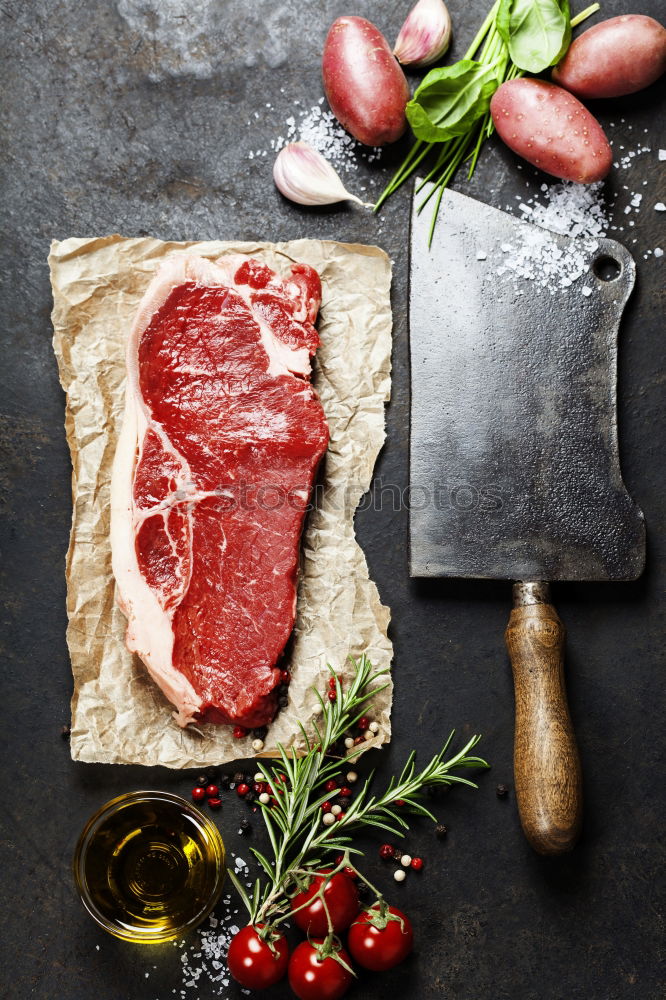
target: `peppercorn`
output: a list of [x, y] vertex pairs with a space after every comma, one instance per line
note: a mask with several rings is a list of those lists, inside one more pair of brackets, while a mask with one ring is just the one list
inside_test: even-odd
[[241, 782], [236, 789], [238, 797], [245, 797], [250, 790], [249, 786], [245, 782]]
[[358, 722], [358, 728], [361, 730], [367, 730], [369, 726], [370, 722], [370, 718], [363, 716]]
[[387, 860], [392, 858], [394, 849], [392, 845], [388, 844], [383, 844], [379, 849], [379, 854], [382, 859]]
[[365, 742], [363, 736], [359, 736], [354, 739], [354, 745], [357, 746]]
[[244, 796], [246, 803], [250, 804], [254, 802], [257, 796], [255, 792], [250, 788]]
[[288, 697], [284, 696], [283, 696], [278, 699], [278, 703], [279, 707], [283, 709], [287, 707], [288, 707], [289, 701]]
[[392, 858], [398, 862], [402, 861], [403, 854], [400, 848], [394, 847], [392, 850]]
[[64, 740], [69, 740], [71, 735], [71, 727], [68, 725], [62, 725], [60, 732], [61, 738]]
[[325, 787], [326, 792], [332, 792], [338, 788], [338, 783], [336, 779], [331, 779], [326, 782]]
[[331, 810], [331, 805], [333, 804], [327, 800], [321, 805], [322, 812], [330, 812]]
[[231, 782], [231, 779], [229, 775], [224, 773], [220, 775], [218, 783], [221, 789], [228, 789]]
[[363, 900], [369, 896], [371, 891], [364, 881], [357, 881], [357, 892], [360, 899]]
[[242, 835], [247, 832], [251, 831], [251, 825], [248, 820], [245, 818], [241, 820], [240, 825], [239, 833]]
[[250, 774], [246, 773], [243, 776], [243, 782], [249, 785], [250, 786], [252, 786], [254, 782], [254, 774]]
[[413, 857], [411, 861], [410, 866], [413, 870], [417, 871], [421, 871], [423, 867], [423, 860], [419, 857]]
[[336, 685], [336, 677], [332, 675], [329, 679], [329, 686], [331, 689], [335, 689]]
[[253, 790], [257, 795], [261, 795], [262, 793], [266, 791], [267, 785], [264, 781], [260, 781], [253, 784]]
[[291, 681], [291, 673], [287, 670], [282, 670], [280, 675], [280, 679], [282, 684], [288, 686]]
[[448, 831], [447, 827], [443, 824], [438, 824], [435, 828], [434, 832], [436, 836], [440, 839], [444, 839], [447, 835]]
[[343, 810], [347, 810], [351, 804], [351, 798], [344, 796], [340, 796], [336, 800]]
[[335, 819], [338, 821], [342, 821], [345, 816], [345, 812], [341, 811], [335, 815]]
[[352, 789], [346, 786], [342, 786], [340, 790], [340, 794], [341, 796], [350, 798], [353, 794]]
[[247, 735], [247, 731], [245, 727], [239, 726], [234, 726], [232, 735], [234, 739], [242, 739]]
[[506, 798], [509, 792], [509, 787], [504, 784], [499, 784], [496, 788], [496, 793], [497, 797], [501, 799]]
[[356, 880], [358, 876], [355, 870], [348, 866], [343, 867], [343, 874], [347, 877], [351, 879]]
[[191, 794], [193, 802], [201, 802], [205, 797], [205, 791], [203, 787], [199, 786], [195, 786], [192, 790]]
[[240, 772], [236, 772], [233, 776], [233, 781], [236, 785], [243, 782], [245, 779], [244, 773]]
[[333, 703], [336, 702], [337, 698], [337, 694], [335, 690], [329, 690], [327, 693], [328, 700]]
[[215, 784], [208, 784], [205, 789], [205, 794], [207, 798], [219, 798], [219, 787]]
[[267, 736], [268, 732], [268, 726], [261, 726], [263, 727], [256, 728], [252, 730], [252, 734], [253, 738], [258, 739], [265, 740]]
[[278, 686], [278, 695], [283, 696], [287, 696], [289, 691], [289, 689], [288, 685], [282, 684]]
[[204, 787], [209, 784], [209, 780], [208, 775], [204, 774], [200, 774], [196, 779], [198, 785]]
[[220, 797], [212, 797], [208, 799], [208, 804], [210, 808], [216, 810], [220, 808], [222, 803]]

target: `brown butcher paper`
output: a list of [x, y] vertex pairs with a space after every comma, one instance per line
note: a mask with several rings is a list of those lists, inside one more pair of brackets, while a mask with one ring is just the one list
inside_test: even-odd
[[[330, 444], [303, 538], [296, 624], [285, 665], [293, 672], [288, 705], [270, 726], [263, 753], [275, 753], [277, 743], [299, 745], [298, 718], [307, 725], [318, 706], [311, 686], [326, 689], [329, 663], [342, 675], [350, 671], [348, 657], [366, 653], [376, 667], [389, 667], [393, 648], [387, 634], [390, 611], [382, 604], [354, 532], [354, 512], [371, 481], [374, 465], [384, 440], [384, 405], [390, 393], [391, 316], [389, 295], [391, 271], [389, 258], [378, 248], [306, 239], [279, 244], [203, 242], [167, 243], [150, 238], [128, 239], [116, 235], [92, 239], [70, 239], [53, 243], [49, 260], [54, 300], [54, 348], [66, 397], [65, 427], [72, 458], [73, 521], [66, 563], [68, 626], [67, 636], [74, 678], [71, 733], [71, 757], [87, 762], [159, 764], [179, 769], [219, 763], [252, 755], [251, 738], [233, 740], [230, 727], [204, 724], [181, 729], [172, 717], [172, 707], [141, 664], [125, 647], [126, 620], [116, 604], [109, 533], [111, 467], [123, 416], [126, 338], [139, 301], [158, 267], [167, 256], [189, 252], [214, 260], [227, 250], [255, 256], [283, 274], [294, 260], [312, 265], [321, 275], [323, 295], [318, 325], [321, 342], [312, 377], [330, 425]], [[371, 746], [390, 739], [391, 685], [373, 700], [372, 714], [381, 727]]]

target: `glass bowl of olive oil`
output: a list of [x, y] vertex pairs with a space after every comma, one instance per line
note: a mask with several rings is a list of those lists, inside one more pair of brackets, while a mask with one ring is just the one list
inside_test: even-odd
[[225, 874], [225, 852], [222, 838], [216, 825], [185, 799], [167, 792], [139, 791], [120, 796], [110, 801], [91, 817], [79, 838], [73, 861], [75, 881], [84, 906], [99, 925], [117, 937], [128, 941], [152, 943], [171, 940], [197, 925], [211, 912], [220, 895]]

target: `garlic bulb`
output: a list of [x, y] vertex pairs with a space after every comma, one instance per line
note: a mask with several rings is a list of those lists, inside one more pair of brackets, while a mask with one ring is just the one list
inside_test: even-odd
[[451, 38], [451, 20], [447, 7], [442, 0], [418, 0], [407, 17], [399, 33], [393, 52], [400, 63], [417, 67], [424, 67], [436, 61], [448, 49]]
[[321, 154], [307, 144], [301, 141], [287, 144], [279, 152], [273, 167], [273, 177], [278, 190], [286, 197], [299, 204], [308, 206], [332, 204], [341, 201], [350, 200], [362, 205], [364, 204], [359, 198], [346, 191], [341, 179], [335, 170]]

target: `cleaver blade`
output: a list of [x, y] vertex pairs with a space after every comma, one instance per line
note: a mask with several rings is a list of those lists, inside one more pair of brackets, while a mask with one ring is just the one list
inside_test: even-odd
[[580, 766], [564, 690], [562, 655], [565, 631], [549, 599], [548, 582], [561, 580], [634, 581], [644, 569], [645, 529], [643, 514], [625, 489], [620, 470], [617, 435], [617, 337], [621, 315], [635, 282], [635, 263], [626, 248], [614, 240], [559, 236], [448, 189], [443, 196], [432, 244], [429, 249], [429, 219], [414, 208], [411, 225], [410, 304], [411, 413], [410, 468], [410, 571], [412, 576], [500, 578], [514, 581], [514, 608], [506, 634], [516, 686], [516, 735], [514, 747], [517, 798], [523, 827], [533, 847], [544, 854], [569, 850], [577, 839], [581, 818]]

